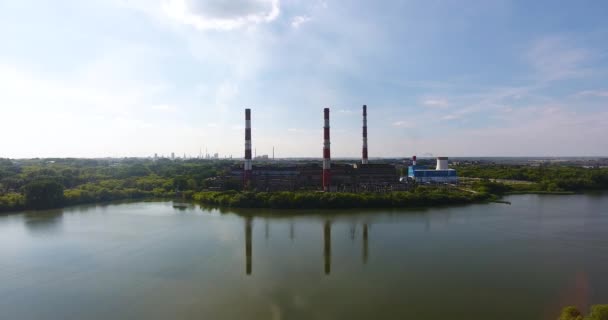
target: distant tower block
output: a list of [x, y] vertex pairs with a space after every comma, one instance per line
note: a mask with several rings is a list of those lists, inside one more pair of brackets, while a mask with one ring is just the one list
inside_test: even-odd
[[363, 104], [363, 108], [362, 110], [363, 114], [362, 133], [362, 164], [368, 164], [368, 150], [367, 129], [367, 106]]
[[330, 143], [329, 108], [324, 108], [324, 133], [323, 156], [323, 166], [322, 183], [324, 191], [330, 191], [331, 181], [331, 176]]
[[252, 166], [252, 156], [251, 149], [252, 145], [251, 140], [251, 109], [245, 109], [245, 146], [244, 169], [244, 188], [248, 188], [251, 182]]
[[437, 161], [436, 170], [448, 170], [448, 157], [437, 157]]
[[415, 166], [416, 166], [417, 161], [417, 157], [415, 154], [412, 158], [412, 165]]

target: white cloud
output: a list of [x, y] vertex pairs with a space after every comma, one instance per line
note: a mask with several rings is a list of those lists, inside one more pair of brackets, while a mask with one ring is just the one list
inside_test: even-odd
[[175, 111], [176, 109], [175, 107], [171, 105], [162, 104], [160, 105], [154, 105], [150, 108], [157, 111], [170, 112]]
[[216, 91], [215, 97], [215, 101], [216, 107], [221, 109], [229, 107], [232, 103], [239, 92], [238, 85], [231, 82], [222, 82], [218, 87]]
[[306, 16], [297, 16], [293, 18], [291, 22], [291, 26], [294, 28], [298, 28], [302, 25], [310, 21], [311, 19], [310, 17]]
[[446, 115], [442, 117], [442, 120], [454, 120], [462, 118], [462, 116], [458, 114], [449, 114], [451, 115]]
[[164, 3], [162, 8], [164, 13], [172, 19], [181, 23], [192, 26], [200, 30], [230, 30], [250, 25], [272, 22], [280, 15], [280, 0], [231, 0], [227, 1], [223, 0], [169, 0]]
[[393, 121], [392, 125], [398, 127], [409, 128], [413, 128], [414, 126], [413, 122], [402, 120], [394, 122]]
[[427, 98], [422, 101], [422, 105], [423, 104], [430, 107], [435, 107], [444, 108], [449, 106], [449, 103], [447, 99], [439, 98]]
[[590, 70], [585, 68], [585, 64], [593, 56], [589, 50], [575, 46], [568, 39], [558, 36], [549, 36], [541, 39], [532, 45], [531, 49], [526, 53], [526, 58], [536, 70], [541, 80], [548, 81], [560, 80], [580, 77], [589, 74]]
[[343, 114], [354, 114], [355, 112], [354, 110], [350, 109], [340, 109], [339, 108], [338, 113]]
[[577, 93], [578, 96], [585, 96], [604, 97], [608, 97], [608, 90], [603, 90], [605, 91], [599, 90], [587, 90]]

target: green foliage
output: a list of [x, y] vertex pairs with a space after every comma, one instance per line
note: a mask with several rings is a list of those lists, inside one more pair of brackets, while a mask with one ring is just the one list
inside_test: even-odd
[[0, 195], [0, 212], [5, 211], [14, 211], [21, 210], [25, 208], [25, 198], [22, 194], [14, 193], [10, 193], [6, 194]]
[[205, 179], [216, 176], [219, 172], [228, 172], [234, 162], [228, 161], [215, 162], [195, 160], [189, 161], [171, 161], [164, 159], [157, 161], [135, 159], [107, 160], [69, 159], [44, 159], [16, 160], [0, 159], [0, 212], [42, 208], [116, 200], [137, 199], [148, 197], [173, 197], [177, 188], [182, 197], [191, 198], [194, 193], [202, 190]]
[[591, 311], [589, 315], [584, 317], [580, 311], [576, 307], [572, 306], [565, 307], [562, 311], [558, 320], [608, 320], [608, 305], [595, 305], [591, 307]]
[[606, 305], [595, 305], [591, 307], [591, 312], [589, 316], [586, 318], [589, 320], [608, 320], [608, 304], [604, 304]]
[[583, 320], [581, 312], [575, 307], [573, 306], [568, 306], [563, 309], [558, 320]]
[[56, 181], [50, 180], [41, 180], [37, 181], [31, 182], [24, 187], [25, 205], [28, 207], [36, 209], [43, 209], [61, 207], [64, 203], [64, 186]]
[[561, 191], [576, 191], [608, 189], [608, 168], [586, 168], [570, 166], [554, 165], [529, 166], [519, 165], [462, 165], [456, 167], [460, 176], [487, 179], [515, 180], [533, 182], [533, 184], [509, 184], [509, 188], [518, 189], [513, 191], [548, 191], [552, 192]]
[[269, 208], [359, 208], [386, 207], [418, 207], [432, 205], [463, 204], [479, 201], [489, 200], [489, 196], [481, 193], [476, 194], [455, 190], [443, 190], [419, 187], [414, 191], [409, 191], [385, 193], [334, 193], [312, 192], [239, 192], [234, 191], [220, 192], [212, 192], [206, 191], [195, 193], [193, 199], [206, 205], [254, 208], [264, 207]]

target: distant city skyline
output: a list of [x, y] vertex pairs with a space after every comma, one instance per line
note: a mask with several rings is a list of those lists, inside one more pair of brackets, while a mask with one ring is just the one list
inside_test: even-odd
[[0, 157], [21, 158], [46, 157], [143, 157], [217, 154], [244, 157], [244, 108], [252, 108], [252, 143], [259, 156], [322, 158], [323, 107], [331, 108], [331, 157], [356, 158], [361, 156], [361, 106], [367, 104], [369, 157], [408, 157], [412, 155], [479, 156], [608, 156], [608, 1], [594, 1], [557, 3], [553, 1], [421, 1], [187, 0], [64, 0], [49, 2], [25, 0], [0, 2]]

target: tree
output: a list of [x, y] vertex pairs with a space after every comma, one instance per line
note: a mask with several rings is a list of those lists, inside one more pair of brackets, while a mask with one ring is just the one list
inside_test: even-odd
[[558, 320], [583, 320], [581, 312], [575, 307], [573, 306], [568, 306], [563, 309]]
[[63, 190], [64, 192], [64, 186], [57, 182], [52, 180], [40, 180], [29, 183], [25, 187], [25, 203], [27, 207], [38, 209], [56, 208], [62, 206], [65, 200]]
[[595, 305], [591, 307], [591, 311], [589, 315], [584, 318], [582, 314], [576, 307], [572, 306], [565, 307], [562, 311], [558, 320], [608, 320], [608, 305]]
[[595, 305], [591, 307], [591, 312], [588, 318], [591, 320], [608, 320], [608, 305], [604, 304], [605, 305]]

